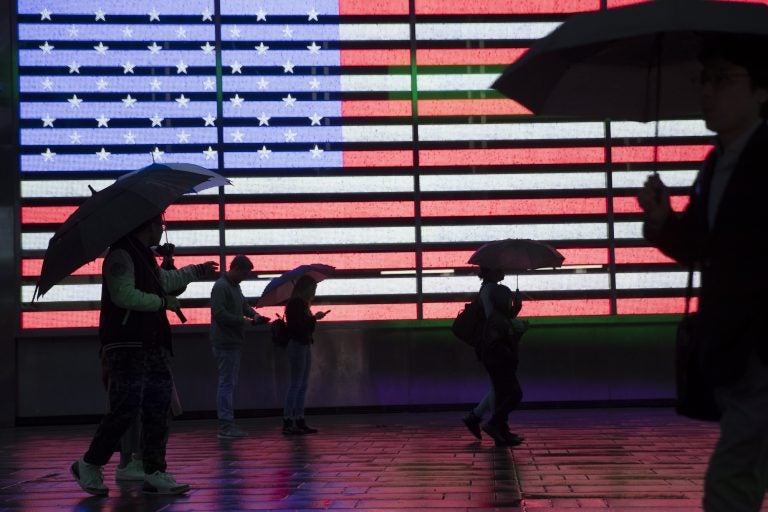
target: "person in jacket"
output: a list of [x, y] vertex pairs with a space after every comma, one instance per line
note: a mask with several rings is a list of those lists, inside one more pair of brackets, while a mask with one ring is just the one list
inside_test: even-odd
[[304, 415], [304, 408], [311, 367], [311, 346], [314, 342], [313, 335], [317, 321], [325, 317], [328, 312], [320, 312], [312, 313], [310, 307], [315, 296], [317, 283], [311, 276], [305, 275], [297, 280], [290, 298], [285, 307], [285, 319], [290, 337], [286, 349], [289, 365], [289, 385], [287, 390], [283, 415], [283, 434], [287, 435], [316, 433], [317, 429], [307, 426]]
[[242, 348], [245, 337], [245, 326], [267, 323], [268, 319], [260, 315], [249, 305], [240, 288], [240, 283], [247, 278], [254, 266], [247, 256], [241, 254], [234, 257], [227, 272], [223, 273], [214, 284], [211, 293], [211, 317], [210, 336], [213, 353], [217, 363], [218, 379], [216, 403], [217, 407], [218, 429], [217, 437], [221, 439], [233, 439], [246, 437], [247, 433], [243, 431], [235, 425], [234, 416], [233, 397], [239, 374]]
[[705, 480], [704, 509], [708, 511], [760, 511], [768, 483], [768, 340], [765, 333], [766, 290], [768, 286], [768, 271], [761, 248], [768, 224], [768, 209], [765, 205], [765, 195], [768, 190], [768, 127], [766, 123], [766, 106], [768, 102], [768, 46], [764, 39], [742, 36], [721, 36], [707, 41], [700, 56], [703, 67], [700, 82], [700, 101], [706, 126], [716, 134], [716, 145], [705, 161], [690, 192], [688, 204], [682, 212], [672, 210], [669, 191], [657, 175], [650, 175], [638, 197], [644, 215], [644, 237], [664, 253], [689, 268], [701, 271], [696, 332], [692, 333], [702, 346], [701, 368], [715, 389], [715, 399], [721, 411], [720, 435], [709, 463]]
[[99, 333], [101, 349], [109, 378], [109, 410], [103, 417], [85, 454], [70, 466], [70, 472], [84, 491], [94, 495], [107, 495], [108, 489], [103, 482], [103, 466], [108, 463], [121, 438], [141, 409], [144, 479], [143, 492], [157, 494], [180, 494], [189, 490], [189, 485], [177, 483], [171, 474], [166, 471], [166, 446], [169, 429], [169, 410], [171, 402], [172, 378], [169, 366], [169, 357], [172, 353], [170, 327], [165, 310], [179, 310], [179, 301], [167, 290], [178, 290], [190, 282], [214, 276], [219, 264], [211, 261], [168, 271], [159, 268], [151, 247], [158, 244], [165, 226], [161, 215], [149, 220], [111, 246], [104, 261]]

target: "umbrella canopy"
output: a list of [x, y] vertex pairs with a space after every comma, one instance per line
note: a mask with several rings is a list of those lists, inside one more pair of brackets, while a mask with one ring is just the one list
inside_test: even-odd
[[536, 114], [578, 116], [624, 120], [647, 121], [700, 114], [697, 95], [692, 93], [693, 80], [697, 79], [700, 68], [697, 59], [704, 36], [720, 34], [739, 34], [765, 37], [768, 45], [768, 5], [699, 0], [658, 0], [634, 5], [572, 16], [547, 36], [539, 40], [517, 61], [509, 66], [495, 82], [493, 88], [526, 106]]
[[230, 183], [227, 179], [207, 169], [191, 164], [154, 164], [124, 176], [102, 190], [95, 193], [76, 209], [58, 229], [50, 240], [44, 258], [40, 277], [36, 289], [36, 297], [44, 294], [53, 286], [76, 269], [101, 255], [108, 247], [147, 221], [163, 213], [169, 205], [184, 194]]
[[333, 273], [335, 267], [323, 264], [316, 263], [299, 266], [271, 280], [264, 289], [260, 298], [257, 303], [257, 307], [261, 307], [277, 305], [284, 303], [290, 298], [296, 283], [303, 276], [308, 275], [318, 282], [322, 281]]
[[563, 255], [550, 245], [530, 239], [507, 239], [490, 242], [485, 244], [475, 251], [468, 261], [468, 263], [484, 267], [501, 270], [507, 273], [514, 273], [541, 268], [553, 267], [560, 267], [565, 259]]

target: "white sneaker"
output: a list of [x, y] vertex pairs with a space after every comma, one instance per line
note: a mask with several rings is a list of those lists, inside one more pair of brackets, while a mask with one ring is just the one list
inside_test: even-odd
[[191, 487], [187, 484], [178, 484], [171, 474], [164, 472], [157, 471], [153, 473], [144, 475], [144, 481], [143, 492], [153, 494], [171, 494], [173, 495], [186, 493]]
[[248, 436], [248, 434], [234, 425], [228, 425], [223, 427], [219, 428], [217, 436], [220, 439], [236, 439], [243, 438]]
[[132, 459], [124, 468], [117, 467], [115, 474], [115, 481], [144, 481], [144, 469], [142, 460], [138, 459]]
[[70, 468], [70, 472], [77, 482], [81, 489], [90, 494], [98, 496], [104, 496], [108, 494], [108, 489], [103, 482], [103, 470], [102, 466], [95, 465], [87, 463], [81, 458], [71, 464]]

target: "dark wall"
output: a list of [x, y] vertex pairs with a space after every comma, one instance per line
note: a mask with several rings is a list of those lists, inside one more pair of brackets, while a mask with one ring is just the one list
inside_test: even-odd
[[[445, 323], [428, 326], [396, 325], [389, 327], [324, 327], [319, 330], [313, 352], [314, 359], [307, 402], [308, 408], [391, 407], [473, 403], [481, 399], [490, 384], [472, 349], [453, 338]], [[596, 402], [670, 399], [673, 395], [672, 343], [675, 319], [651, 318], [636, 320], [610, 318], [593, 320], [583, 319], [577, 323], [535, 320], [523, 340], [519, 375], [527, 402]], [[97, 340], [91, 336], [75, 336], [64, 338], [24, 338], [18, 342], [18, 416], [23, 419], [63, 416], [98, 415], [104, 411], [106, 397], [101, 385]], [[284, 354], [272, 346], [264, 327], [251, 331], [244, 352], [235, 406], [244, 413], [276, 413], [282, 406], [287, 370]], [[185, 412], [212, 414], [215, 408], [216, 371], [205, 331], [176, 333], [173, 371]]]

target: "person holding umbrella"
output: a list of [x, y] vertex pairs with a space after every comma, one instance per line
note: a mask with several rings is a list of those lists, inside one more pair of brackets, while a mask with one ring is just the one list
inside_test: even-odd
[[286, 349], [289, 365], [289, 385], [286, 394], [283, 416], [283, 424], [282, 433], [286, 435], [317, 433], [317, 429], [312, 428], [307, 425], [304, 416], [304, 407], [311, 366], [311, 346], [313, 342], [313, 335], [317, 321], [325, 317], [329, 311], [312, 313], [310, 307], [315, 297], [317, 285], [317, 281], [308, 273], [298, 278], [285, 308], [285, 319], [290, 338]]
[[699, 366], [709, 382], [714, 385], [715, 399], [721, 411], [720, 435], [710, 460], [705, 479], [704, 509], [708, 512], [731, 511], [760, 511], [768, 483], [768, 345], [765, 341], [766, 290], [768, 286], [768, 270], [757, 244], [764, 238], [768, 217], [764, 196], [768, 188], [768, 40], [753, 36], [721, 35], [708, 37], [700, 56], [703, 69], [700, 80], [700, 101], [706, 126], [716, 134], [716, 147], [707, 158], [692, 188], [687, 206], [681, 214], [672, 210], [669, 191], [656, 174], [649, 176], [637, 199], [645, 215], [643, 230], [645, 238], [663, 252], [686, 266], [700, 268], [701, 278], [696, 331], [692, 334], [702, 348]]
[[94, 495], [107, 495], [108, 489], [103, 482], [103, 467], [110, 459], [116, 446], [140, 410], [142, 422], [144, 481], [143, 492], [157, 494], [180, 494], [189, 490], [189, 485], [177, 483], [171, 474], [166, 472], [166, 445], [169, 428], [168, 420], [172, 389], [172, 378], [168, 362], [171, 350], [171, 331], [165, 310], [179, 311], [179, 300], [168, 290], [178, 290], [192, 281], [214, 276], [219, 265], [211, 261], [174, 270], [160, 269], [150, 247], [157, 245], [165, 228], [162, 215], [157, 215], [144, 222], [111, 245], [103, 264], [103, 278], [99, 333], [102, 345], [101, 349], [109, 377], [109, 410], [102, 419], [86, 453], [70, 466], [70, 472], [84, 491]]

